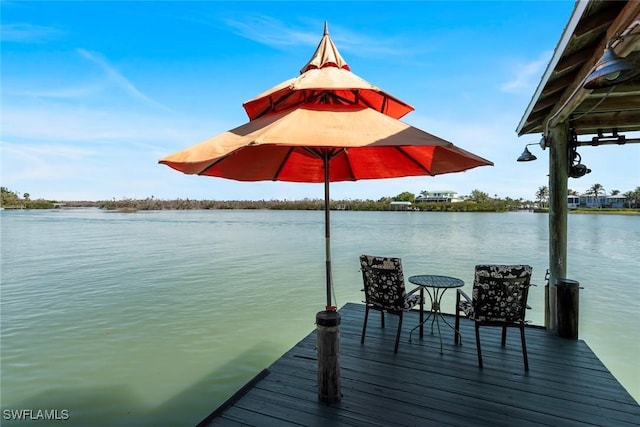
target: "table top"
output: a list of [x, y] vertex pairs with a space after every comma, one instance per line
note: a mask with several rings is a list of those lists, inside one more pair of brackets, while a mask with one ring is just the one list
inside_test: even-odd
[[448, 276], [436, 275], [415, 275], [408, 278], [409, 282], [416, 285], [437, 288], [456, 288], [464, 286], [464, 282], [460, 279]]

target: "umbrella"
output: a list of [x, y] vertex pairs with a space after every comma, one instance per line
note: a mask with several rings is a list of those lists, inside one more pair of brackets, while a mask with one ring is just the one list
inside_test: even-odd
[[314, 54], [297, 78], [288, 80], [243, 104], [250, 119], [248, 123], [161, 159], [160, 163], [187, 174], [194, 174], [246, 181], [270, 180], [295, 182], [324, 183], [325, 217], [326, 310], [336, 310], [332, 303], [332, 291], [329, 208], [329, 182], [442, 174], [467, 170], [478, 166], [493, 165], [490, 161], [457, 147], [450, 142], [401, 122], [398, 118], [413, 110], [411, 106], [385, 93], [352, 73], [330, 38], [325, 24], [324, 35]]

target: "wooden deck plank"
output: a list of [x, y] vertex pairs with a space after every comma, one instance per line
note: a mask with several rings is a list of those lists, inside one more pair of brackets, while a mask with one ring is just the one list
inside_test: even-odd
[[443, 336], [443, 355], [438, 337], [430, 334], [430, 324], [425, 326], [425, 338], [419, 339], [416, 331], [409, 343], [409, 331], [417, 324], [418, 314], [413, 312], [406, 314], [398, 354], [392, 353], [398, 318], [389, 315], [386, 328], [381, 329], [377, 313], [371, 316], [364, 345], [359, 344], [365, 307], [360, 304], [348, 304], [341, 309], [340, 357], [343, 400], [329, 405], [317, 401], [317, 370], [315, 330], [304, 338], [270, 367], [268, 375], [255, 382], [242, 397], [223, 410], [207, 425], [290, 425], [320, 426], [329, 425], [364, 426], [410, 425], [491, 426], [559, 426], [640, 426], [640, 407], [583, 341], [564, 340], [541, 328], [527, 328], [526, 332], [530, 371], [524, 372], [519, 335], [516, 330], [509, 333], [506, 347], [500, 347], [500, 328], [483, 328], [481, 333], [484, 369], [478, 369], [473, 323], [463, 318], [461, 325], [464, 345], [456, 346], [453, 342], [453, 331], [446, 326], [441, 328]]

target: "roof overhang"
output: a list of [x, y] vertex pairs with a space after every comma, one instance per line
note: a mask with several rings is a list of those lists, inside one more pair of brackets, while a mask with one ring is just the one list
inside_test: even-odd
[[600, 58], [608, 41], [620, 35], [627, 36], [611, 46], [618, 55], [640, 64], [640, 1], [632, 0], [626, 1], [578, 0], [550, 61], [516, 131], [519, 136], [535, 133], [546, 134], [550, 126], [568, 121], [571, 128], [578, 134], [610, 133], [614, 128], [620, 131], [640, 131], [640, 77], [608, 88], [591, 90], [582, 88], [586, 78]]

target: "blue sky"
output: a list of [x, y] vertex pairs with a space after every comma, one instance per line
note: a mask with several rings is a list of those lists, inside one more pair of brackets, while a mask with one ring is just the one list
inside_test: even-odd
[[[526, 143], [539, 141], [540, 135], [517, 136], [515, 130], [531, 98], [574, 7], [574, 1], [409, 2], [49, 2], [4, 1], [0, 3], [2, 24], [1, 139], [2, 168], [0, 185], [35, 198], [62, 200], [101, 200], [154, 197], [161, 199], [322, 199], [322, 185], [275, 182], [245, 183], [222, 179], [184, 175], [157, 163], [160, 158], [247, 122], [242, 103], [278, 83], [295, 76], [312, 55], [322, 35], [324, 20], [328, 21], [330, 35], [354, 73], [416, 108], [402, 120], [494, 162], [496, 166], [477, 168], [460, 174], [331, 184], [332, 199], [376, 199], [409, 191], [417, 194], [423, 190], [450, 190], [465, 195], [476, 189], [500, 197], [534, 199], [539, 186], [547, 185], [548, 151], [530, 147], [539, 160], [527, 163], [515, 162]], [[598, 182], [607, 190], [631, 191], [640, 185], [638, 167], [640, 144], [581, 148], [582, 161], [594, 171], [590, 175], [569, 182], [569, 188], [582, 192]]]

